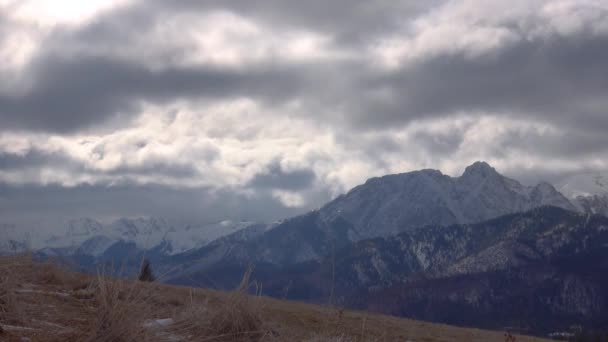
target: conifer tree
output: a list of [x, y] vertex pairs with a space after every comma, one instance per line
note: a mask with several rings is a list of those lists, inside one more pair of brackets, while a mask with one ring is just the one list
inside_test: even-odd
[[144, 259], [142, 264], [138, 278], [139, 282], [140, 281], [152, 282], [156, 280], [152, 272], [152, 270], [150, 264], [148, 260]]

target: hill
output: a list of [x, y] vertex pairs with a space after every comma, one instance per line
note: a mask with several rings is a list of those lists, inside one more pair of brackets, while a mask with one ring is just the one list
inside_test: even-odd
[[[587, 215], [547, 206], [478, 223], [422, 227], [391, 236], [364, 240], [338, 248], [327, 256], [317, 260], [279, 266], [258, 261], [252, 278], [264, 284], [265, 293], [275, 297], [325, 304], [329, 297], [342, 306], [450, 324], [495, 329], [511, 326], [524, 327], [535, 334], [542, 335], [564, 330], [573, 325], [594, 328], [604, 327], [608, 314], [608, 297], [605, 290], [608, 286], [608, 248], [608, 218], [600, 215]], [[167, 281], [183, 285], [201, 285], [230, 288], [236, 285], [248, 262], [228, 257], [217, 259], [217, 255], [234, 255], [261, 246], [254, 240], [231, 248], [221, 244], [188, 262], [184, 259], [170, 265], [175, 271], [184, 266], [194, 272], [176, 272], [182, 276]], [[249, 262], [256, 256], [253, 252]]]
[[[236, 341], [470, 341], [505, 341], [504, 333], [461, 328], [398, 318], [280, 300], [245, 294], [245, 289], [255, 285], [248, 282], [247, 273], [240, 289], [230, 292], [148, 283], [68, 272], [53, 264], [33, 262], [30, 257], [0, 257], [0, 340], [5, 341]], [[517, 336], [517, 341], [544, 341], [533, 337]]]

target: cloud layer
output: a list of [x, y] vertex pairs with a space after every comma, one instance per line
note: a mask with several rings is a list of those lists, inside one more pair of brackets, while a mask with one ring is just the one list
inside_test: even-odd
[[[166, 210], [163, 215], [188, 216], [209, 210], [237, 218], [237, 212], [255, 212], [263, 220], [317, 207], [325, 201], [372, 176], [429, 167], [457, 175], [472, 161], [485, 159], [503, 172], [527, 181], [554, 180], [571, 173], [608, 169], [608, 77], [608, 4], [601, 0], [510, 1], [506, 2], [468, 1], [319, 1], [95, 1], [54, 6], [43, 0], [20, 1], [0, 0], [0, 16], [0, 78], [0, 182], [7, 191], [0, 195], [1, 212], [26, 212], [38, 193], [56, 193], [67, 199], [72, 193], [84, 203], [82, 214], [98, 215], [152, 215], [159, 212], [149, 198], [168, 190], [182, 209]], [[142, 198], [141, 205], [123, 205], [100, 194], [101, 189]], [[53, 211], [66, 216], [70, 210], [66, 203]], [[220, 212], [222, 200], [235, 204]], [[17, 200], [18, 189], [29, 189]]]

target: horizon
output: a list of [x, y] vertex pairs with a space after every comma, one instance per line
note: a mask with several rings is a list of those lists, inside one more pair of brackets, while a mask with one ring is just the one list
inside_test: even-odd
[[[467, 168], [479, 165], [490, 168], [503, 177], [515, 180], [525, 187], [532, 188], [543, 183], [548, 183], [566, 198], [570, 201], [574, 201], [578, 194], [574, 193], [565, 193], [562, 188], [568, 185], [567, 183], [557, 184], [542, 180], [533, 183], [527, 184], [503, 174], [490, 164], [484, 161], [476, 161], [466, 167], [460, 174], [446, 174], [441, 170], [429, 168], [376, 176], [372, 176], [361, 183], [349, 189], [330, 198], [326, 202], [320, 203], [317, 207], [309, 208], [300, 212], [296, 212], [289, 216], [272, 218], [266, 221], [258, 220], [252, 220], [248, 218], [211, 220], [191, 219], [180, 217], [169, 217], [157, 215], [108, 216], [104, 217], [80, 216], [56, 216], [49, 220], [46, 216], [38, 218], [37, 217], [24, 220], [8, 221], [0, 221], [0, 225], [13, 224], [17, 224], [17, 227], [27, 228], [36, 230], [40, 228], [50, 228], [49, 232], [60, 230], [67, 224], [78, 221], [91, 219], [107, 227], [125, 219], [131, 221], [142, 220], [163, 220], [168, 221], [171, 225], [175, 224], [179, 226], [192, 224], [201, 226], [222, 225], [227, 222], [232, 223], [242, 223], [242, 222], [271, 224], [269, 223], [280, 222], [295, 216], [301, 215], [312, 211], [316, 211], [340, 197], [347, 194], [356, 187], [364, 185], [369, 180], [386, 176], [396, 176], [429, 170], [437, 172], [452, 179], [457, 179], [463, 176], [466, 172]], [[587, 174], [603, 176], [597, 173], [591, 172]], [[591, 196], [591, 193], [582, 193], [583, 196]], [[575, 176], [588, 175], [582, 173]]]

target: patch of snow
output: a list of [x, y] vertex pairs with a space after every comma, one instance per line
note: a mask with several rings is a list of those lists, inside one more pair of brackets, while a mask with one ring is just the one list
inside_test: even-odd
[[27, 327], [17, 326], [4, 324], [0, 324], [0, 327], [2, 327], [2, 329], [9, 331], [34, 331], [39, 329], [37, 329]]
[[143, 327], [147, 328], [164, 327], [171, 325], [175, 322], [172, 318], [164, 318], [166, 319], [162, 319], [148, 320], [144, 322]]
[[608, 195], [608, 173], [584, 173], [582, 174], [578, 174], [568, 177], [557, 184], [558, 190], [566, 196], [570, 198], [575, 198], [579, 196]]
[[219, 238], [255, 224], [247, 221], [237, 222], [229, 220], [223, 220], [216, 223], [195, 224], [168, 220], [161, 218], [121, 218], [109, 224], [102, 224], [92, 219], [86, 218], [67, 220], [62, 223], [50, 223], [46, 228], [43, 222], [30, 225], [24, 224], [0, 223], [0, 254], [11, 254], [31, 250], [40, 251], [48, 256], [67, 255], [77, 252], [93, 256], [101, 256], [111, 246], [118, 241], [133, 242], [139, 249], [148, 250], [164, 244], [171, 247], [164, 250], [167, 254], [175, 254], [201, 247]]
[[17, 293], [32, 293], [50, 295], [54, 295], [62, 297], [67, 297], [70, 295], [69, 294], [64, 292], [46, 291], [37, 290], [29, 289], [19, 289], [14, 291]]

